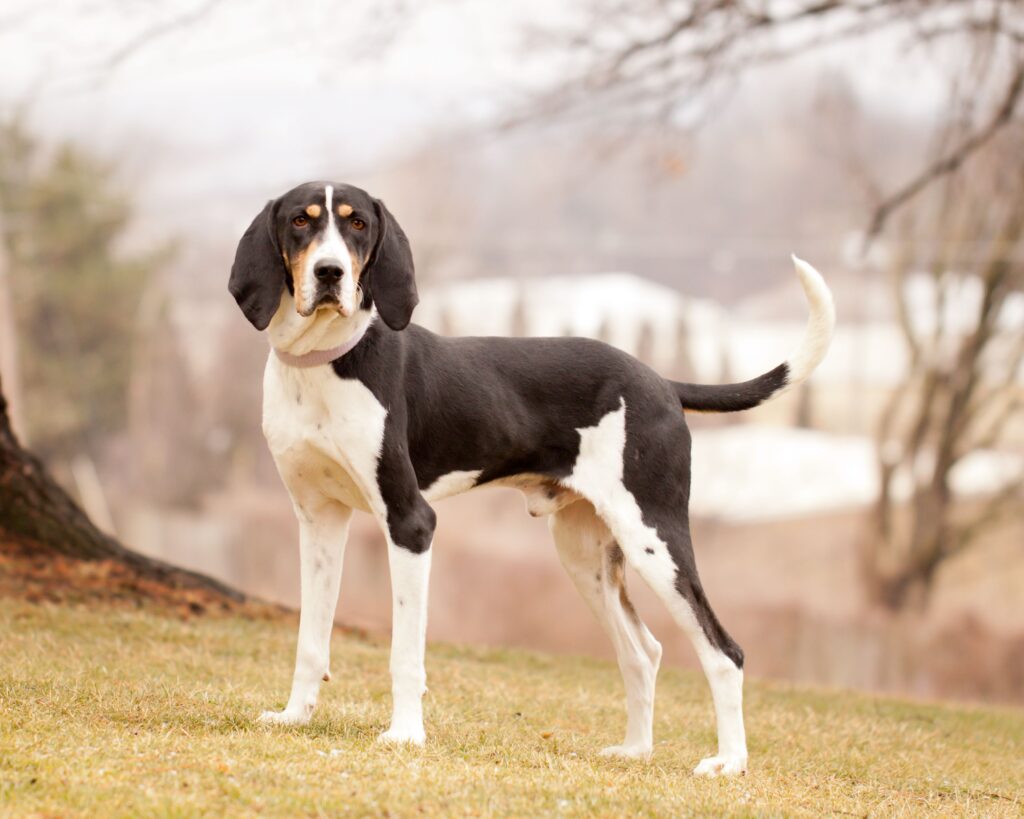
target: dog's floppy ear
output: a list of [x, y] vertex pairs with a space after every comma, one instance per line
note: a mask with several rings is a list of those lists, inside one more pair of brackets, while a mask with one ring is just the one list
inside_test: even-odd
[[379, 235], [376, 246], [364, 274], [368, 274], [371, 294], [379, 314], [388, 326], [395, 330], [403, 330], [409, 323], [414, 309], [418, 302], [412, 254], [408, 239], [396, 220], [381, 201], [373, 200], [379, 225]]
[[276, 200], [271, 200], [260, 212], [243, 235], [238, 245], [229, 280], [229, 290], [248, 320], [259, 330], [265, 330], [279, 306], [282, 292], [286, 285], [287, 271], [275, 237]]

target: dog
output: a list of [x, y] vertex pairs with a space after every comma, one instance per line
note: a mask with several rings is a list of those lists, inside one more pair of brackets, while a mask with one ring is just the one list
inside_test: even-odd
[[830, 290], [811, 265], [792, 257], [811, 312], [803, 340], [789, 360], [753, 380], [718, 387], [668, 381], [626, 353], [598, 341], [576, 338], [445, 338], [409, 323], [418, 300], [412, 252], [404, 231], [383, 203], [351, 184], [305, 183], [266, 204], [239, 241], [228, 287], [249, 322], [268, 334], [271, 347], [264, 374], [263, 431], [299, 522], [301, 609], [293, 683], [285, 710], [262, 713], [264, 723], [290, 725], [308, 723], [329, 670], [329, 645], [352, 509], [373, 514], [386, 538], [393, 600], [391, 660], [393, 712], [382, 741], [422, 744], [425, 740], [422, 705], [428, 585], [436, 500], [485, 485], [512, 485], [524, 493], [530, 514], [548, 516], [561, 563], [613, 642], [626, 691], [627, 721], [624, 741], [602, 753], [633, 758], [651, 755], [655, 680], [663, 651], [630, 603], [623, 574], [628, 563], [653, 590], [691, 640], [710, 685], [717, 723], [718, 751], [696, 765], [695, 775], [735, 775], [747, 771], [747, 752], [742, 710], [743, 652], [721, 625], [702, 590], [694, 560], [688, 520], [691, 439], [684, 412], [733, 412], [755, 407], [804, 381], [825, 357], [836, 319]]

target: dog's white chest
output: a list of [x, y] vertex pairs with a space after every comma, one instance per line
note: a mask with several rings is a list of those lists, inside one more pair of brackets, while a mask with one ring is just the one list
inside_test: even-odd
[[328, 365], [303, 369], [288, 367], [271, 355], [265, 371], [264, 386], [263, 431], [278, 468], [296, 503], [301, 506], [318, 497], [326, 497], [382, 517], [386, 514], [377, 483], [377, 466], [383, 442], [387, 411], [364, 384], [356, 379], [340, 379]]

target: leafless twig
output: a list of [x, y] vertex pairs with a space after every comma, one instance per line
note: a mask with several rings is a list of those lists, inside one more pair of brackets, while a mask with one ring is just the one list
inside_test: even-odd
[[911, 180], [876, 206], [870, 221], [866, 236], [868, 242], [878, 236], [891, 214], [910, 200], [935, 181], [956, 171], [973, 155], [986, 144], [1004, 127], [1011, 121], [1024, 89], [1024, 59], [1018, 65], [1001, 103], [985, 125], [967, 136], [952, 149], [927, 166]]

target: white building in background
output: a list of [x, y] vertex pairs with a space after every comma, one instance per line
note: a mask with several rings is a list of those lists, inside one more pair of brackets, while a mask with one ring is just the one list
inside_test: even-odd
[[[801, 342], [808, 309], [796, 277], [745, 309], [743, 303], [732, 309], [712, 300], [693, 298], [631, 273], [598, 273], [589, 275], [536, 278], [469, 278], [422, 289], [414, 321], [445, 336], [581, 336], [599, 339], [639, 357], [657, 371], [670, 375], [686, 368], [697, 382], [718, 383], [752, 378], [774, 367]], [[892, 321], [878, 321], [854, 327], [841, 321], [831, 350], [814, 378], [825, 384], [852, 384], [866, 379], [892, 387], [900, 382], [907, 365], [899, 330]]]
[[[586, 276], [556, 276], [533, 279], [490, 278], [458, 280], [423, 288], [414, 321], [444, 335], [471, 335], [580, 336], [600, 339], [639, 357], [658, 371], [671, 375], [684, 366], [697, 381], [716, 383], [753, 377], [781, 362], [799, 342], [805, 326], [807, 307], [796, 277], [768, 294], [732, 308], [707, 299], [688, 297], [675, 290], [628, 273], [605, 273]], [[870, 382], [890, 387], [900, 382], [908, 364], [898, 325], [883, 319], [854, 324], [842, 322], [843, 306], [839, 305], [840, 320], [831, 351], [814, 378], [825, 385]]]
[[[498, 278], [456, 280], [424, 288], [413, 321], [445, 335], [474, 335], [579, 336], [599, 338], [639, 357], [659, 371], [673, 373], [684, 355], [697, 381], [718, 382], [750, 378], [781, 362], [798, 344], [805, 326], [807, 307], [795, 276], [734, 306], [686, 296], [673, 289], [629, 273], [604, 273], [585, 276], [557, 276], [524, 279]], [[832, 348], [814, 377], [822, 385], [861, 386], [889, 389], [904, 381], [910, 361], [903, 335], [896, 320], [888, 283], [845, 278], [832, 282], [836, 297], [838, 322]], [[944, 298], [938, 297], [932, 276], [917, 273], [906, 281], [906, 297], [911, 323], [919, 336], [930, 337], [940, 317], [946, 330], [935, 352], [948, 356], [961, 336], [969, 330], [980, 307], [981, 285], [975, 277], [961, 277], [950, 283]], [[1009, 295], [998, 322], [1000, 336], [994, 348], [999, 360], [999, 345], [1015, 343], [1024, 329], [1024, 294]], [[1017, 376], [1024, 384], [1024, 366]], [[992, 375], [1003, 377], [996, 365]]]
[[415, 322], [444, 335], [555, 336], [578, 336], [600, 339], [639, 357], [656, 369], [668, 373], [678, 368], [684, 355], [699, 379], [712, 380], [721, 372], [726, 313], [715, 302], [684, 296], [675, 290], [628, 273], [607, 273], [584, 276], [556, 276], [527, 279], [498, 278], [458, 280], [421, 288], [421, 300], [414, 315]]

